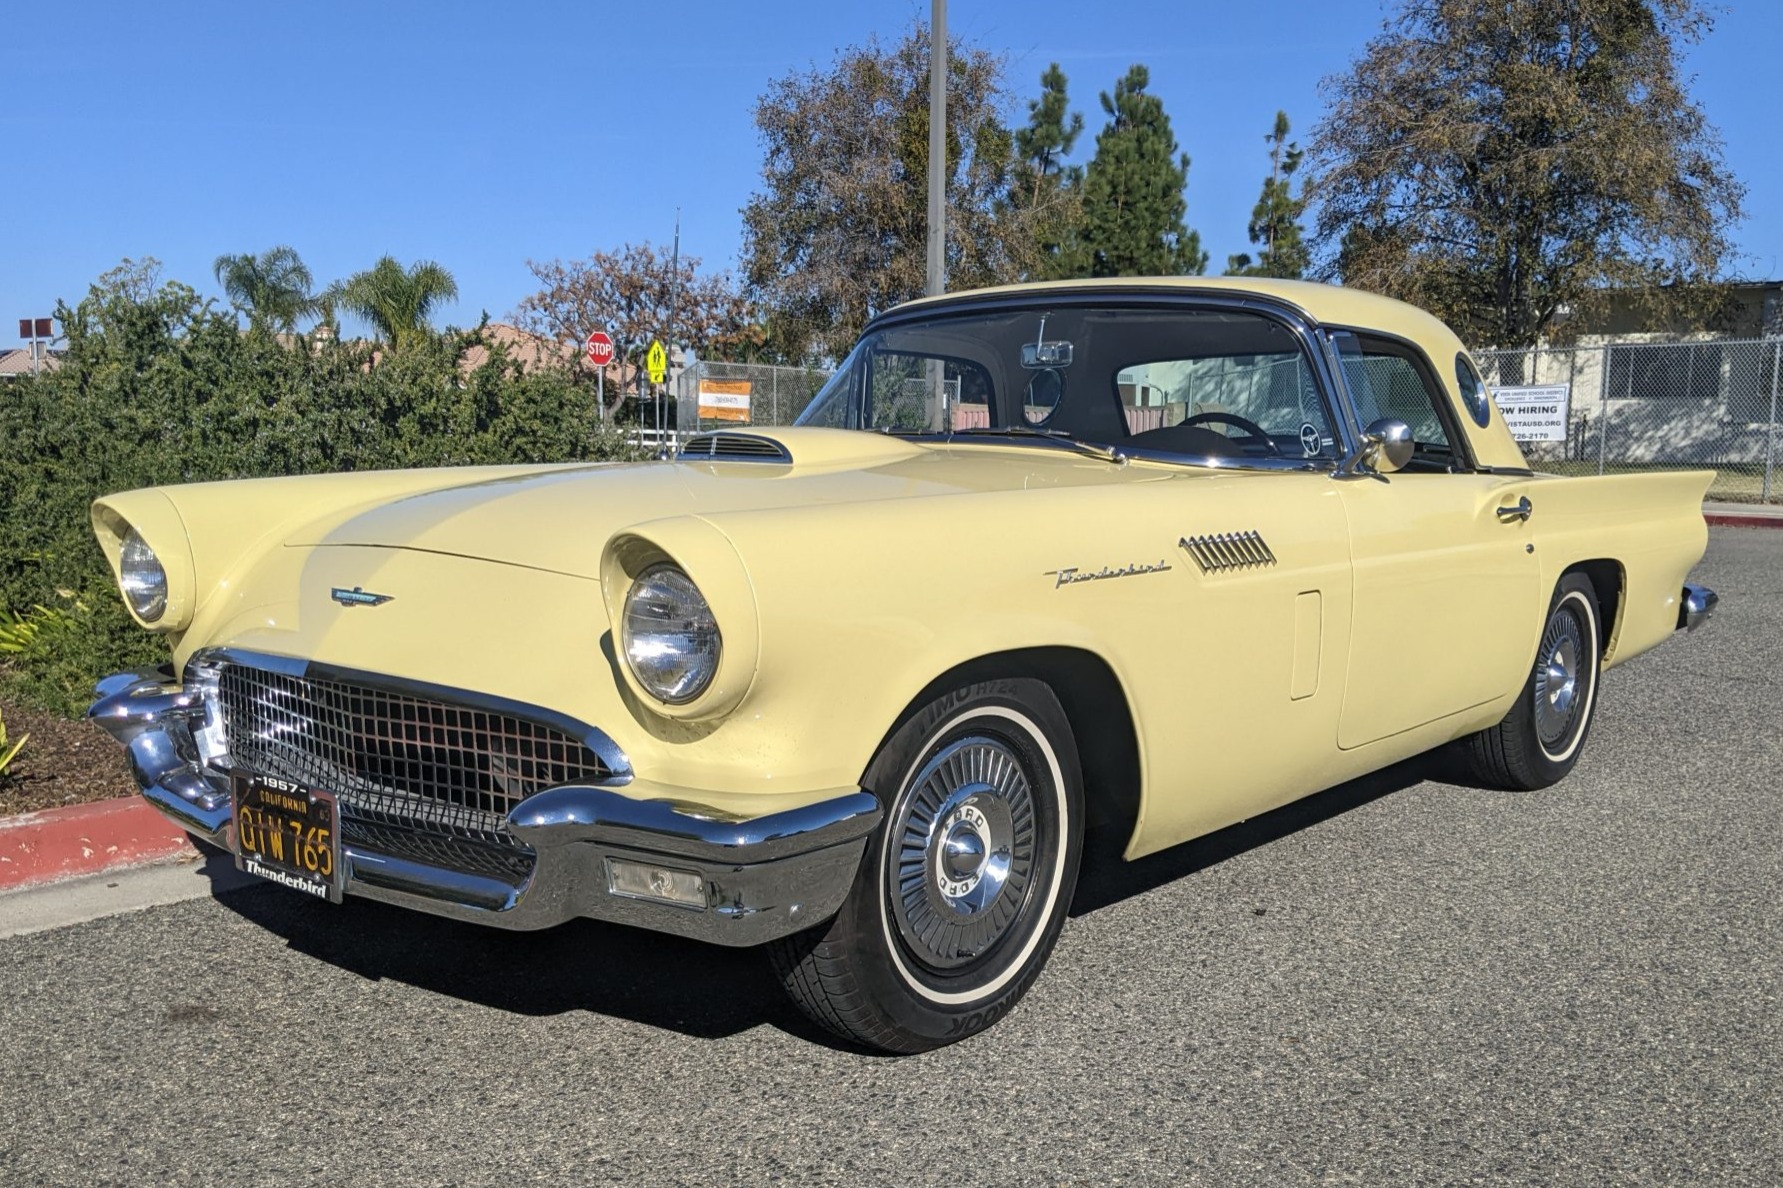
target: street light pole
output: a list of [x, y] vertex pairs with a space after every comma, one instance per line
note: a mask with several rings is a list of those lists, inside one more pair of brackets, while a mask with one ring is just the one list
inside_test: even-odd
[[930, 63], [930, 107], [927, 223], [926, 295], [936, 296], [945, 292], [945, 252], [946, 230], [945, 198], [946, 138], [946, 82], [948, 70], [948, 51], [946, 29], [946, 0], [932, 0]]

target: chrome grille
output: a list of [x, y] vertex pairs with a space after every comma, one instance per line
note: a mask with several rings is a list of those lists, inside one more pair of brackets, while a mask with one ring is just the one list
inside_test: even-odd
[[218, 693], [230, 763], [243, 770], [276, 776], [335, 792], [343, 804], [343, 834], [378, 851], [441, 865], [416, 853], [428, 835], [487, 847], [523, 849], [502, 822], [517, 802], [550, 786], [601, 781], [613, 773], [578, 740], [548, 726], [503, 713], [336, 680], [286, 674], [229, 663], [218, 674]]
[[1182, 538], [1178, 543], [1195, 561], [1203, 573], [1273, 566], [1277, 560], [1259, 533], [1253, 530], [1237, 533], [1216, 534]]

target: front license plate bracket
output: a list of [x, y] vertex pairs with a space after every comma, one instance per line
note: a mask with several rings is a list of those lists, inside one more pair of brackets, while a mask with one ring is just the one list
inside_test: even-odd
[[343, 888], [338, 801], [333, 793], [270, 776], [238, 772], [232, 776], [233, 844], [237, 869], [334, 903], [341, 903]]

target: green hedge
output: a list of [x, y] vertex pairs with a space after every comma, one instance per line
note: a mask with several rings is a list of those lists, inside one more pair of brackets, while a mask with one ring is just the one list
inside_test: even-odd
[[[555, 462], [630, 456], [624, 439], [600, 425], [592, 392], [568, 369], [525, 368], [477, 331], [449, 332], [393, 353], [362, 343], [276, 339], [240, 330], [234, 317], [178, 282], [147, 291], [128, 285], [96, 285], [76, 309], [58, 308], [67, 346], [59, 370], [0, 382], [0, 610], [46, 625], [28, 645], [0, 650], [0, 692], [58, 712], [83, 709], [93, 679], [103, 672], [165, 660], [165, 645], [128, 622], [89, 527], [88, 506], [100, 494], [150, 485], [305, 473], [516, 462]], [[469, 371], [461, 363], [476, 346], [488, 350], [488, 359]]]

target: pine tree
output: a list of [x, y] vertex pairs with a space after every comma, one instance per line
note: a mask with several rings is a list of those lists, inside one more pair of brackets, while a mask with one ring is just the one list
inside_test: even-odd
[[1015, 132], [1016, 175], [1011, 188], [1011, 210], [1030, 225], [1039, 254], [1033, 277], [1046, 279], [1069, 275], [1068, 246], [1076, 233], [1082, 217], [1081, 193], [1082, 167], [1064, 164], [1084, 128], [1083, 115], [1069, 110], [1066, 76], [1056, 61], [1041, 75], [1041, 97], [1029, 101], [1029, 123]]
[[1292, 179], [1304, 156], [1297, 144], [1287, 142], [1290, 126], [1285, 112], [1278, 111], [1272, 131], [1265, 136], [1271, 162], [1271, 175], [1264, 181], [1261, 195], [1253, 211], [1248, 230], [1250, 242], [1260, 248], [1256, 260], [1243, 252], [1229, 258], [1227, 274], [1296, 279], [1303, 275], [1310, 262], [1299, 219], [1306, 203], [1292, 196]]
[[1160, 98], [1147, 92], [1149, 71], [1136, 63], [1100, 102], [1110, 121], [1097, 138], [1096, 154], [1086, 169], [1082, 187], [1084, 211], [1075, 264], [1081, 272], [1096, 276], [1201, 274], [1208, 261], [1197, 234], [1184, 225], [1189, 156], [1180, 153]]

